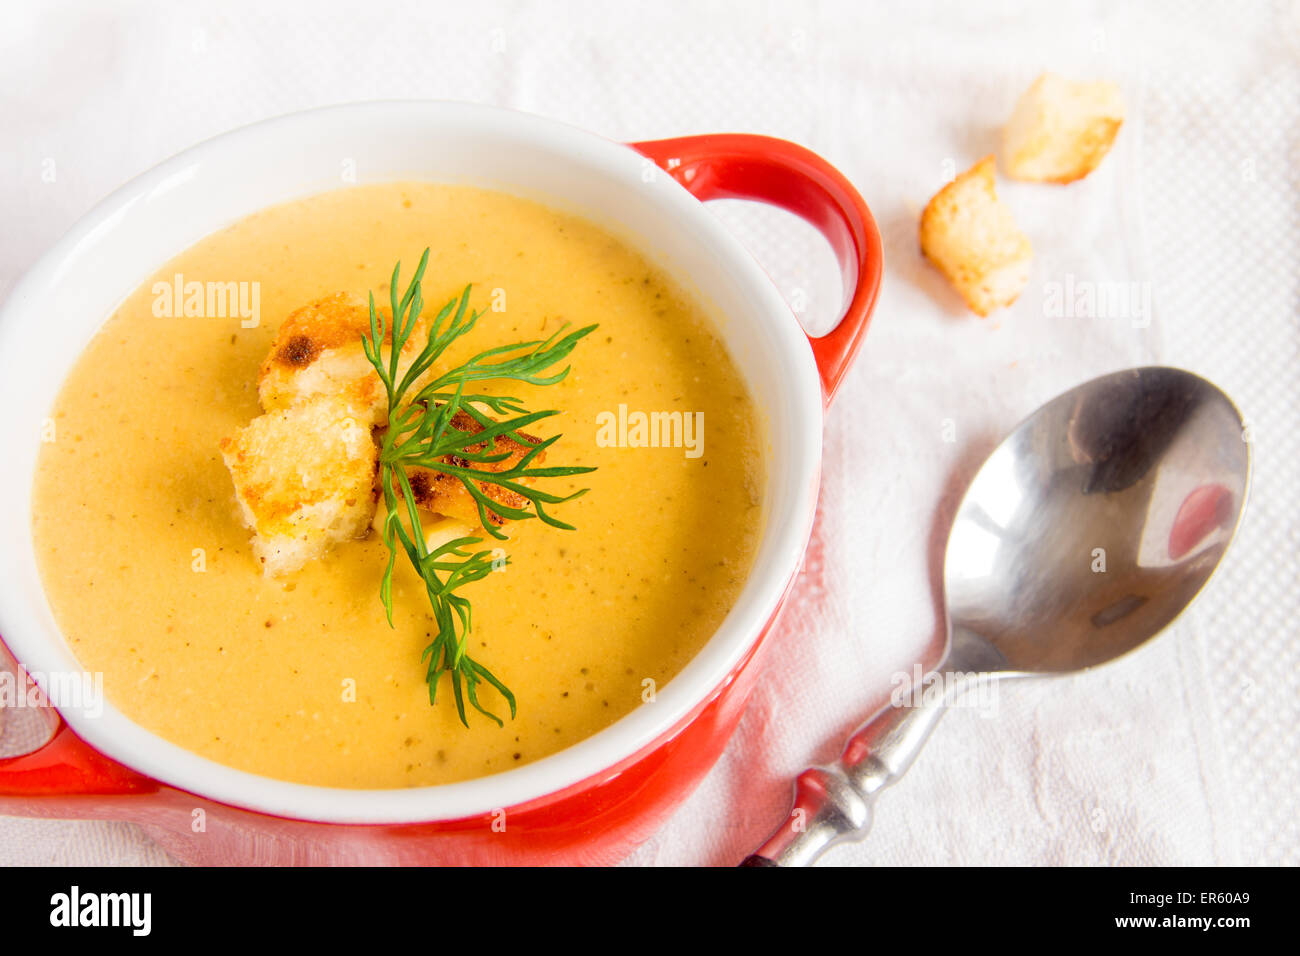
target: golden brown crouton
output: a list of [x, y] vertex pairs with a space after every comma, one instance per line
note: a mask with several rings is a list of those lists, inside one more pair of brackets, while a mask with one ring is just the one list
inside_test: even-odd
[[955, 179], [932, 198], [923, 211], [920, 223], [920, 240], [922, 251], [948, 278], [972, 310], [982, 316], [1014, 302], [1028, 282], [1032, 257], [1032, 247], [1015, 222], [1010, 212], [998, 199], [994, 186], [995, 160], [989, 155]]
[[[417, 504], [432, 512], [468, 522], [475, 528], [481, 527], [478, 503], [457, 476], [422, 468], [411, 468], [408, 473]], [[480, 471], [501, 472], [514, 467], [529, 451], [530, 447], [503, 436], [496, 436], [491, 449], [486, 449], [483, 441], [465, 449], [473, 453], [503, 454], [509, 452], [509, 457], [499, 462], [489, 463], [471, 462], [459, 456], [450, 455], [443, 459], [450, 463]], [[521, 509], [529, 506], [529, 500], [517, 493], [488, 482], [477, 482], [478, 487], [491, 499], [507, 507]], [[451, 418], [452, 427], [473, 434], [483, 431], [483, 427], [467, 413], [460, 411]], [[489, 521], [499, 527], [506, 519], [489, 508], [486, 513]], [[538, 464], [546, 454], [541, 452], [529, 465]], [[527, 443], [536, 444], [537, 439], [521, 434]]]
[[[352, 293], [340, 292], [325, 297], [290, 314], [282, 324], [260, 372], [258, 395], [266, 411], [287, 408], [302, 399], [325, 395], [343, 397], [371, 420], [382, 424], [386, 422], [387, 402], [383, 385], [363, 352], [362, 337], [370, 332], [369, 301]], [[403, 363], [409, 363], [425, 346], [427, 327], [421, 319], [403, 348]], [[386, 330], [385, 342], [392, 343], [391, 328]]]
[[367, 415], [342, 398], [324, 396], [306, 399], [287, 409], [275, 410], [257, 418], [221, 443], [224, 460], [230, 471], [245, 524], [254, 531], [253, 550], [268, 577], [288, 573], [321, 556], [334, 544], [364, 534], [374, 513], [377, 452]]
[[1003, 149], [1007, 174], [1015, 179], [1044, 182], [1068, 183], [1082, 178], [1098, 166], [1109, 150], [1124, 120], [1124, 107], [1119, 89], [1114, 84], [1103, 82], [1072, 82], [1049, 72], [1039, 77], [1020, 99], [1003, 133]]

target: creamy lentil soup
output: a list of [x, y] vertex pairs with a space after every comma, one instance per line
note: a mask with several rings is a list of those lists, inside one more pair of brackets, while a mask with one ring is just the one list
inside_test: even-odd
[[[35, 476], [33, 530], [46, 591], [58, 622], [84, 668], [103, 673], [107, 698], [137, 723], [196, 753], [243, 770], [301, 783], [354, 788], [388, 788], [446, 783], [506, 770], [573, 745], [641, 705], [707, 642], [737, 598], [759, 540], [764, 476], [754, 405], [702, 307], [629, 246], [584, 220], [505, 193], [449, 185], [399, 183], [351, 188], [269, 208], [199, 242], [146, 279], [103, 326], [74, 366], [53, 409], [54, 439], [43, 446]], [[563, 433], [550, 454], [567, 464], [597, 466], [593, 474], [553, 479], [548, 491], [591, 490], [554, 510], [574, 532], [530, 520], [509, 522], [503, 547], [512, 563], [465, 588], [474, 608], [469, 651], [514, 690], [519, 713], [502, 728], [471, 711], [468, 729], [460, 723], [445, 678], [431, 707], [421, 658], [431, 624], [422, 582], [403, 559], [397, 563], [391, 629], [378, 593], [388, 551], [376, 533], [344, 543], [294, 573], [267, 578], [254, 559], [218, 442], [259, 414], [257, 376], [281, 320], [303, 304], [340, 290], [386, 299], [392, 264], [401, 259], [407, 277], [424, 247], [432, 247], [423, 289], [427, 316], [472, 282], [471, 302], [487, 313], [447, 357], [455, 361], [494, 345], [544, 337], [564, 323], [600, 325], [570, 355], [571, 374], [558, 385], [501, 389], [561, 414], [529, 429], [540, 437]], [[702, 412], [702, 454], [678, 447], [624, 447], [598, 440], [600, 415], [620, 410]], [[186, 282], [257, 283], [261, 318], [255, 328], [235, 316], [159, 315], [157, 285], [179, 277]], [[505, 702], [484, 686], [484, 702], [505, 717]]]

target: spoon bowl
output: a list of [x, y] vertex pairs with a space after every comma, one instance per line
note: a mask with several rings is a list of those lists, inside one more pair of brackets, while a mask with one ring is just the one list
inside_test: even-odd
[[1193, 601], [1220, 563], [1243, 512], [1252, 462], [1241, 414], [1219, 388], [1191, 373], [1173, 368], [1149, 367], [1119, 372], [1093, 380], [1047, 403], [1023, 422], [985, 461], [958, 508], [945, 554], [944, 589], [950, 626], [983, 637], [998, 653], [999, 661], [982, 669], [1031, 674], [1072, 672], [1100, 665], [1135, 648], [1161, 632]]
[[1021, 423], [984, 462], [958, 507], [944, 557], [944, 592], [949, 642], [942, 662], [930, 676], [939, 693], [902, 694], [903, 705], [888, 704], [853, 734], [835, 766], [810, 768], [798, 777], [792, 814], [744, 866], [805, 866], [836, 843], [862, 839], [870, 827], [874, 797], [908, 769], [949, 702], [975, 683], [999, 678], [1074, 673], [1114, 660], [1159, 635], [1197, 596], [1220, 564], [1241, 520], [1251, 479], [1251, 449], [1241, 413], [1219, 388], [1188, 371], [1165, 367], [1145, 367], [1102, 376], [1053, 399]]

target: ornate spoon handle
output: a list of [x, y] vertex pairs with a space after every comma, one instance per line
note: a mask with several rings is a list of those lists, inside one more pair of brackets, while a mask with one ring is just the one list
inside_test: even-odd
[[794, 806], [784, 822], [755, 853], [746, 859], [743, 866], [807, 866], [831, 846], [844, 842], [855, 842], [867, 836], [872, 820], [872, 805], [878, 792], [899, 778], [909, 767], [945, 709], [941, 703], [900, 708], [888, 703], [852, 735], [839, 761], [833, 766], [808, 768], [796, 780]]
[[[911, 765], [949, 704], [975, 682], [995, 676], [987, 645], [971, 634], [954, 635], [954, 647], [936, 673], [944, 678], [944, 692], [921, 693], [926, 688], [913, 688], [920, 700], [886, 704], [852, 734], [838, 762], [831, 766], [807, 768], [796, 780], [794, 805], [788, 817], [760, 848], [740, 865], [750, 867], [781, 866], [807, 866], [833, 845], [863, 840], [870, 828], [875, 795], [901, 777]], [[958, 663], [973, 665], [968, 671], [957, 668]]]

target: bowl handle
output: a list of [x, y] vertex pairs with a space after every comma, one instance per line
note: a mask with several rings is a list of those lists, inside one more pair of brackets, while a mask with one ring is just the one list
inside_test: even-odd
[[[8, 812], [15, 812], [17, 805], [9, 803], [12, 799], [83, 795], [107, 795], [154, 792], [160, 788], [158, 783], [104, 756], [75, 734], [55, 709], [50, 709], [56, 722], [53, 734], [42, 746], [26, 754], [0, 759], [0, 805]], [[10, 669], [16, 680], [28, 680], [20, 665], [13, 664]], [[14, 660], [0, 641], [0, 662], [10, 663]]]
[[808, 336], [821, 379], [824, 403], [829, 404], [859, 349], [879, 292], [883, 264], [880, 234], [865, 201], [847, 178], [823, 159], [800, 145], [770, 137], [746, 134], [712, 134], [635, 143], [631, 144], [700, 200], [747, 199], [772, 204], [802, 217], [823, 233], [837, 255], [844, 279], [846, 307], [837, 325], [823, 337]]

